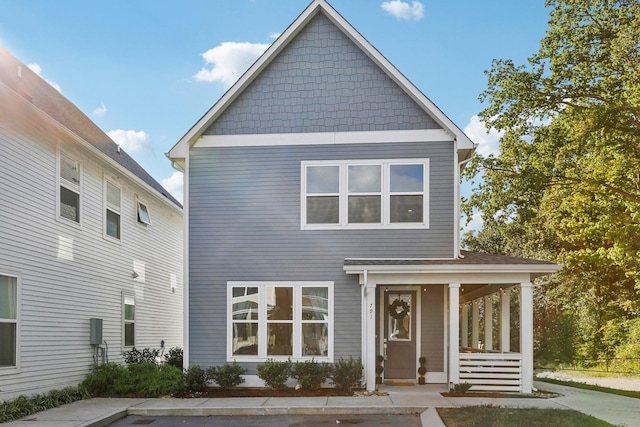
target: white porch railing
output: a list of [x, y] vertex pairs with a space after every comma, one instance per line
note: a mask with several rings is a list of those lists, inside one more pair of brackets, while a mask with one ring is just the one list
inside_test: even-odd
[[520, 392], [522, 383], [522, 358], [520, 353], [459, 353], [459, 367], [460, 383], [468, 383], [472, 385], [471, 390], [480, 391], [505, 391]]

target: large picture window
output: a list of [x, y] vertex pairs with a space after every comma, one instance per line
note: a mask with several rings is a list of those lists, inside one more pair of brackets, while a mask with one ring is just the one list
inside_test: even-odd
[[17, 365], [18, 323], [18, 281], [17, 277], [0, 275], [0, 368], [9, 367], [14, 367]]
[[228, 287], [229, 306], [228, 353], [229, 359], [264, 360], [268, 358], [317, 359], [332, 360], [333, 296], [333, 282], [229, 282]]
[[347, 227], [372, 228], [378, 227], [409, 228], [428, 228], [428, 168], [429, 164], [427, 159], [410, 159], [412, 160], [302, 162], [302, 229], [327, 229]]

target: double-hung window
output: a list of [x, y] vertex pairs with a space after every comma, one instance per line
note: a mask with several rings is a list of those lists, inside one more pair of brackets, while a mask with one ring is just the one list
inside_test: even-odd
[[229, 313], [228, 324], [228, 358], [260, 361], [268, 358], [317, 359], [331, 361], [333, 352], [333, 282], [228, 282]]
[[123, 343], [125, 347], [135, 346], [135, 297], [130, 294], [123, 294]]
[[121, 188], [115, 184], [108, 180], [105, 180], [105, 235], [119, 240], [121, 237]]
[[59, 217], [78, 223], [80, 223], [80, 187], [81, 173], [79, 163], [75, 160], [64, 154], [60, 153], [59, 160], [59, 178], [58, 213]]
[[347, 227], [360, 228], [388, 227], [393, 228], [428, 228], [428, 191], [429, 163], [428, 159], [412, 159], [408, 160], [329, 161], [302, 162], [302, 229], [331, 229]]
[[13, 276], [0, 275], [0, 368], [17, 367], [18, 337], [18, 278]]

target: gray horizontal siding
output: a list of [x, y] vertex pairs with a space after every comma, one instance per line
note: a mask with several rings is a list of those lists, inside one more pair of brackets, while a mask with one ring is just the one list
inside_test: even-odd
[[440, 127], [435, 121], [334, 24], [323, 13], [319, 13], [307, 25], [238, 97], [204, 134], [255, 134], [426, 129]]
[[[335, 357], [359, 356], [361, 350], [360, 291], [356, 277], [343, 273], [344, 258], [352, 257], [450, 257], [453, 252], [453, 169], [453, 147], [451, 141], [442, 143], [362, 144], [331, 146], [314, 146], [201, 148], [191, 149], [189, 174], [190, 304], [190, 363], [205, 366], [223, 363], [226, 359], [226, 282], [233, 280], [297, 281], [308, 280], [335, 281]], [[400, 158], [430, 158], [430, 228], [426, 230], [357, 230], [305, 231], [300, 229], [301, 160], [359, 159], [396, 159]]]

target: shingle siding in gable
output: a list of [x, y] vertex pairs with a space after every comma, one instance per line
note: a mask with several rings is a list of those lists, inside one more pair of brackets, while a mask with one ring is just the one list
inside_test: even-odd
[[221, 116], [205, 133], [218, 135], [323, 132], [440, 129], [439, 125], [422, 109], [357, 46], [324, 15], [320, 12]]

